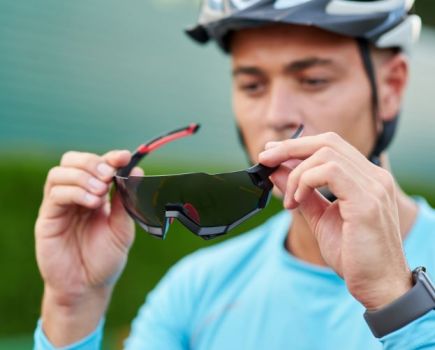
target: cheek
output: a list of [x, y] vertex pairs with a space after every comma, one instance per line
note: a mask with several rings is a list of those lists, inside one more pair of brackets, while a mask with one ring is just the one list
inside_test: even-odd
[[251, 127], [260, 124], [262, 119], [261, 116], [264, 116], [265, 110], [267, 106], [265, 102], [265, 98], [250, 98], [244, 95], [243, 93], [233, 90], [233, 109], [238, 122], [241, 125], [250, 125]]
[[361, 152], [367, 156], [374, 144], [374, 119], [372, 114], [371, 95], [370, 88], [363, 83], [359, 82], [352, 82], [338, 87], [332, 96], [322, 102], [322, 125], [317, 125], [325, 131], [332, 131], [336, 132]]
[[262, 141], [262, 130], [264, 130], [264, 126], [262, 124], [263, 118], [260, 116], [264, 115], [262, 106], [259, 101], [248, 99], [233, 91], [233, 110], [237, 123], [243, 134], [250, 158], [255, 162], [258, 154], [262, 149], [263, 144]]

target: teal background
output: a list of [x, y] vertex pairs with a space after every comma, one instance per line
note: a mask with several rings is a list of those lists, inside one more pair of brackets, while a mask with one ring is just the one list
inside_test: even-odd
[[[237, 141], [231, 109], [231, 87], [229, 59], [212, 45], [201, 47], [187, 40], [182, 30], [195, 22], [199, 1], [191, 0], [86, 0], [65, 1], [53, 0], [1, 0], [0, 5], [0, 349], [30, 349], [31, 335], [39, 314], [42, 285], [35, 262], [33, 228], [41, 198], [42, 188], [48, 169], [57, 164], [63, 152], [71, 149], [101, 153], [114, 148], [132, 149], [157, 133], [193, 122], [202, 122], [202, 130], [195, 136], [169, 145], [147, 160], [146, 173], [180, 172], [193, 170], [223, 171], [247, 167], [247, 161]], [[397, 136], [391, 149], [392, 166], [400, 182], [409, 193], [424, 195], [435, 205], [433, 174], [435, 169], [432, 153], [435, 148], [433, 106], [433, 78], [435, 74], [435, 32], [426, 26], [411, 60], [411, 80]], [[128, 332], [129, 323], [147, 293], [174, 262], [189, 252], [216, 242], [204, 242], [193, 236], [178, 224], [174, 224], [165, 242], [156, 240], [139, 230], [125, 271], [116, 288], [107, 318], [107, 334], [105, 348], [117, 349]], [[273, 201], [266, 210], [236, 230], [231, 237], [253, 227], [280, 208], [280, 202]], [[435, 1], [417, 0], [417, 12], [421, 14], [426, 24], [435, 24]]]
[[[193, 122], [200, 122], [203, 126], [201, 133], [191, 140], [163, 149], [159, 155], [161, 159], [175, 158], [187, 151], [192, 164], [198, 156], [237, 164], [245, 160], [236, 142], [230, 103], [230, 70], [227, 58], [212, 45], [203, 48], [188, 40], [182, 31], [195, 21], [198, 6], [192, 1], [166, 1], [136, 0], [121, 2], [101, 0], [84, 1], [25, 1], [3, 0], [0, 5], [0, 101], [1, 107], [0, 138], [3, 148], [30, 147], [33, 153], [60, 152], [70, 149], [103, 151], [114, 148], [134, 148], [149, 137], [161, 132]], [[199, 144], [207, 147], [195, 147]]]

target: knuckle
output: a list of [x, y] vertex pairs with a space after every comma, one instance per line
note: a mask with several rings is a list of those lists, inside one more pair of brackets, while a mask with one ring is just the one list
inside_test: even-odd
[[341, 139], [341, 137], [335, 132], [330, 131], [325, 133], [324, 136], [326, 140], [327, 144], [332, 145], [339, 143]]
[[283, 154], [287, 157], [291, 157], [292, 153], [292, 141], [294, 141], [290, 139], [282, 142], [283, 152]]
[[71, 184], [76, 185], [78, 185], [84, 187], [89, 187], [89, 182], [92, 177], [92, 176], [88, 174], [84, 171], [80, 170], [75, 170], [77, 171], [72, 171], [70, 177], [71, 175]]
[[56, 176], [59, 172], [61, 168], [60, 166], [54, 166], [56, 167], [52, 167], [48, 172], [47, 177], [47, 181], [52, 182], [54, 180]]
[[59, 187], [55, 186], [49, 190], [49, 191], [47, 196], [50, 201], [56, 201], [57, 197], [58, 198], [60, 190]]
[[109, 158], [110, 158], [117, 155], [121, 152], [122, 152], [122, 150], [116, 149], [114, 150], [110, 150], [105, 153], [102, 157]]
[[334, 159], [336, 155], [336, 152], [329, 146], [322, 146], [319, 151], [319, 155], [324, 159]]
[[370, 214], [370, 216], [376, 217], [376, 213], [380, 212], [379, 211], [380, 205], [380, 200], [375, 196], [370, 196], [370, 198], [366, 201], [365, 208], [366, 213]]
[[60, 162], [61, 166], [64, 165], [73, 165], [76, 167], [83, 167], [88, 168], [90, 165], [90, 167], [94, 167], [96, 163], [100, 160], [100, 156], [97, 155], [92, 153], [87, 152], [69, 151], [65, 153], [64, 153], [62, 157]]
[[100, 162], [100, 156], [97, 155], [92, 153], [82, 153], [81, 158], [81, 162], [84, 166], [88, 167], [89, 166], [94, 167], [99, 160]]
[[329, 161], [326, 168], [327, 172], [330, 176], [336, 175], [340, 173], [341, 173], [341, 167], [338, 162], [333, 160], [334, 161]]
[[379, 179], [384, 188], [388, 191], [389, 191], [393, 190], [394, 186], [394, 179], [390, 172], [387, 171], [387, 170], [380, 168], [379, 171]]
[[66, 164], [68, 163], [73, 159], [80, 153], [76, 151], [66, 151], [62, 156], [60, 162], [61, 166], [62, 164]]
[[374, 197], [379, 200], [384, 201], [387, 196], [387, 193], [385, 188], [383, 184], [378, 182], [375, 182], [372, 187], [372, 191], [371, 191]]

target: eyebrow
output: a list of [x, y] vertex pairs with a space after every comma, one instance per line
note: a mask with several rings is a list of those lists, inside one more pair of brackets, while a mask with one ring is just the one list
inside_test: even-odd
[[[327, 59], [315, 57], [309, 57], [304, 59], [293, 61], [289, 63], [284, 66], [284, 71], [287, 73], [295, 73], [317, 66], [331, 66], [331, 67], [335, 66], [334, 62], [330, 59]], [[259, 76], [264, 74], [263, 70], [257, 67], [253, 66], [241, 66], [235, 68], [232, 72], [233, 77], [240, 75], [252, 75]]]
[[285, 66], [285, 71], [290, 73], [299, 72], [312, 67], [317, 66], [333, 66], [333, 61], [330, 59], [326, 59], [315, 57], [310, 57], [305, 59], [292, 62]]

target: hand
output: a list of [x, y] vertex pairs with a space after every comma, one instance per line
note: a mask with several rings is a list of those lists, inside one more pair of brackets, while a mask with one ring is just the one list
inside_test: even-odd
[[[111, 203], [108, 195], [115, 169], [124, 166], [129, 162], [131, 155], [129, 151], [113, 151], [101, 156], [88, 153], [68, 152], [63, 155], [60, 165], [51, 169], [46, 180], [43, 199], [35, 226], [36, 254], [40, 271], [45, 284], [43, 310], [44, 327], [46, 332], [60, 326], [60, 310], [64, 310], [70, 319], [76, 314], [78, 318], [83, 314], [93, 314], [88, 328], [94, 326], [104, 312], [114, 284], [124, 267], [129, 249], [134, 239], [134, 224], [124, 209], [118, 195], [113, 196]], [[135, 168], [135, 174], [142, 174], [141, 169]], [[80, 323], [85, 325], [83, 318]], [[59, 340], [58, 344], [65, 343]]]
[[[333, 132], [267, 144], [266, 150], [259, 155], [260, 163], [272, 167], [281, 166], [270, 178], [284, 195], [284, 206], [289, 209], [299, 209], [317, 241], [323, 258], [330, 267], [343, 277], [351, 294], [368, 309], [377, 309], [393, 301], [411, 288], [411, 273], [407, 265], [402, 246], [394, 179], [389, 172], [371, 163], [356, 149]], [[325, 199], [316, 189], [325, 185], [338, 199], [332, 203]], [[287, 166], [290, 162], [294, 164], [296, 158], [302, 160], [293, 170]]]

